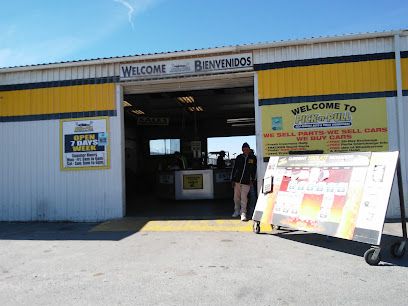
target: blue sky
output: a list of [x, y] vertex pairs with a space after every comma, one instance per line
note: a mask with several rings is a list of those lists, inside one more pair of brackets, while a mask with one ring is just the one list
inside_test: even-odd
[[54, 62], [94, 58], [212, 47], [220, 46], [305, 38], [408, 28], [408, 0], [369, 0], [350, 1], [294, 0], [290, 1], [274, 0], [209, 0], [203, 1], [189, 0], [19, 0], [9, 1], [3, 0], [0, 15], [0, 67]]
[[[408, 0], [331, 0], [293, 0], [289, 1], [275, 0], [121, 0], [3, 0], [0, 15], [0, 67], [4, 67], [138, 54], [214, 47], [222, 46], [339, 35], [400, 29], [408, 29]], [[232, 154], [241, 152], [241, 143], [246, 140], [255, 149], [255, 137], [245, 138], [239, 137], [226, 139], [210, 139], [209, 144], [209, 151], [226, 150]]]

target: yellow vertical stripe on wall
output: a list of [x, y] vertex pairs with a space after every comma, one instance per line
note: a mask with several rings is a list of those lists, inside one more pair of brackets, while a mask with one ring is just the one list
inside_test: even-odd
[[115, 110], [115, 97], [114, 92], [115, 84], [110, 84], [99, 84], [44, 88], [24, 90], [8, 91], [0, 92], [0, 116], [16, 116], [33, 115], [52, 114], [74, 112], [92, 111]]
[[[259, 88], [259, 99], [265, 99], [301, 96], [325, 95], [338, 94], [375, 92], [396, 91], [395, 65], [395, 61], [391, 59], [389, 60], [384, 60], [320, 65], [284, 68], [267, 70], [258, 72]], [[403, 60], [404, 65], [407, 66], [407, 61]]]
[[405, 58], [401, 59], [401, 66], [402, 80], [402, 84], [403, 90], [408, 90], [408, 58]]

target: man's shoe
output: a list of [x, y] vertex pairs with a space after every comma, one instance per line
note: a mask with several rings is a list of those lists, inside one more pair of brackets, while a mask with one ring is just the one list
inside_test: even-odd
[[245, 213], [242, 213], [241, 216], [241, 221], [248, 221], [248, 220]]
[[235, 218], [239, 216], [239, 212], [234, 212], [232, 215], [233, 218]]

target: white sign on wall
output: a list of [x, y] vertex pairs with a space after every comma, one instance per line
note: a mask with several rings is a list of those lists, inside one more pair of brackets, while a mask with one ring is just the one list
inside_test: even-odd
[[253, 67], [252, 53], [242, 53], [238, 54], [221, 56], [200, 58], [194, 58], [169, 61], [149, 62], [126, 64], [120, 66], [120, 80], [127, 80], [159, 78], [181, 75], [197, 74], [220, 73], [231, 71], [251, 70]]
[[61, 153], [61, 170], [80, 169], [105, 169], [109, 168], [109, 139], [108, 135], [109, 131], [108, 121], [109, 117], [95, 117], [91, 118], [86, 118], [62, 120], [60, 121]]

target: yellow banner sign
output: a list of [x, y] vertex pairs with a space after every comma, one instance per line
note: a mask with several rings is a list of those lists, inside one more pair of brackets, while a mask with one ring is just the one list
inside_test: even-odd
[[386, 98], [372, 98], [366, 99], [314, 102], [268, 105], [261, 106], [262, 114], [262, 132], [264, 156], [286, 155], [291, 151], [300, 151], [321, 150], [325, 153], [338, 152], [388, 151], [388, 136], [386, 102]]

